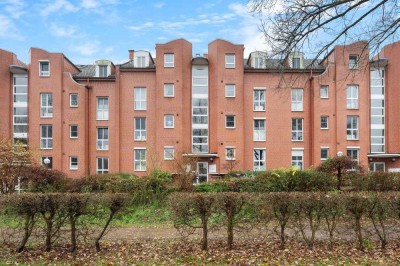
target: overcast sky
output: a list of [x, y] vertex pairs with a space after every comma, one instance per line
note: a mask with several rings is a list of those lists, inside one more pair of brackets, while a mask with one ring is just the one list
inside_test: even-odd
[[0, 0], [0, 48], [14, 52], [23, 61], [28, 63], [29, 47], [37, 47], [53, 52], [62, 52], [73, 62], [77, 64], [90, 64], [99, 59], [108, 59], [116, 63], [126, 62], [128, 58], [128, 49], [141, 50], [148, 50], [154, 55], [155, 43], [164, 43], [177, 38], [184, 38], [193, 43], [193, 54], [207, 52], [208, 43], [218, 38], [245, 45], [245, 55], [255, 50], [264, 50], [262, 35], [257, 28], [258, 18], [251, 16], [246, 5], [247, 0], [181, 0], [175, 1], [131, 0]]

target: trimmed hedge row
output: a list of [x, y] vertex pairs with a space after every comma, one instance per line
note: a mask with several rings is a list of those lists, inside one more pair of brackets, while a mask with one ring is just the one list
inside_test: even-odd
[[[271, 192], [300, 192], [333, 191], [337, 190], [337, 182], [336, 178], [328, 174], [311, 169], [300, 171], [290, 169], [288, 170], [278, 170], [262, 172], [254, 172], [253, 177], [237, 178], [235, 174], [227, 176], [226, 178], [200, 184], [194, 187], [194, 192], [256, 192], [260, 193]], [[400, 174], [383, 172], [357, 173], [356, 172], [347, 174], [345, 182], [346, 190], [359, 191], [400, 191]]]
[[87, 237], [90, 235], [84, 233], [95, 220], [101, 231], [97, 233], [94, 242], [98, 252], [100, 249], [100, 242], [113, 219], [126, 207], [129, 202], [129, 198], [128, 194], [118, 193], [100, 193], [96, 194], [68, 193], [25, 193], [23, 194], [17, 194], [0, 197], [0, 211], [3, 216], [14, 217], [17, 222], [16, 233], [11, 232], [12, 235], [4, 240], [14, 239], [20, 235], [20, 240], [17, 249], [18, 252], [22, 252], [32, 235], [36, 232], [38, 238], [44, 237], [44, 246], [46, 251], [50, 251], [54, 242], [60, 238], [62, 230], [69, 226], [72, 253], [76, 250], [78, 236]]
[[265, 230], [274, 229], [267, 232], [271, 235], [276, 235], [279, 239], [281, 248], [285, 248], [289, 229], [293, 230], [301, 236], [307, 246], [312, 249], [316, 242], [317, 234], [327, 237], [332, 246], [336, 240], [338, 227], [351, 230], [357, 242], [359, 249], [363, 250], [368, 242], [368, 236], [379, 239], [383, 250], [389, 241], [389, 236], [400, 227], [400, 192], [327, 193], [321, 192], [302, 192], [252, 193], [220, 192], [222, 193], [174, 193], [169, 196], [169, 203], [172, 214], [172, 219], [176, 228], [181, 231], [194, 234], [196, 228], [201, 229], [202, 233], [202, 248], [207, 250], [208, 234], [209, 230], [219, 226], [227, 230], [227, 242], [228, 248], [232, 248], [233, 234], [240, 229], [248, 230], [258, 224]]

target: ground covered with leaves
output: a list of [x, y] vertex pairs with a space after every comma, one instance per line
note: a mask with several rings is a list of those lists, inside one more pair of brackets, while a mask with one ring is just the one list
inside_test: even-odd
[[400, 241], [392, 241], [385, 250], [379, 249], [379, 242], [369, 241], [367, 250], [361, 251], [350, 241], [336, 242], [333, 247], [324, 242], [317, 244], [313, 250], [308, 249], [300, 240], [290, 240], [284, 250], [280, 249], [277, 241], [261, 239], [237, 239], [232, 250], [226, 250], [226, 241], [217, 238], [210, 240], [208, 251], [201, 251], [198, 239], [194, 238], [187, 239], [175, 238], [160, 238], [158, 239], [137, 239], [129, 241], [118, 241], [110, 239], [103, 243], [101, 252], [96, 252], [94, 247], [89, 245], [83, 245], [74, 253], [70, 253], [67, 245], [59, 245], [49, 252], [45, 252], [38, 246], [30, 247], [22, 253], [16, 253], [12, 247], [1, 247], [0, 252], [0, 264], [27, 265], [100, 265], [104, 264], [111, 265], [263, 265], [369, 265], [400, 265]]

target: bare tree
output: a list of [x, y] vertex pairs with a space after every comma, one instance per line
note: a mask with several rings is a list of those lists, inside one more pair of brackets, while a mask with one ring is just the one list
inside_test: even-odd
[[175, 175], [175, 180], [178, 184], [177, 185], [179, 186], [180, 190], [187, 191], [191, 191], [193, 186], [193, 182], [195, 177], [195, 174], [197, 158], [191, 156], [187, 153], [183, 152], [178, 152], [178, 153], [174, 155], [173, 166], [174, 170], [173, 171]]
[[292, 51], [305, 51], [312, 54], [315, 59], [326, 55], [335, 45], [360, 40], [365, 40], [373, 56], [384, 44], [397, 38], [400, 25], [400, 2], [396, 0], [342, 0], [338, 1], [330, 0], [248, 0], [251, 13], [260, 15], [260, 22], [259, 27], [266, 37], [266, 41], [270, 48], [272, 56], [279, 56], [282, 60], [287, 58]]

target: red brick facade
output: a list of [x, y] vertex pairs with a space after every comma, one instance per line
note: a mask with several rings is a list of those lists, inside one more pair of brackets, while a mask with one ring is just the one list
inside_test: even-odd
[[[207, 162], [210, 176], [216, 176], [227, 172], [226, 147], [235, 151], [235, 170], [253, 170], [256, 166], [268, 169], [288, 167], [293, 163], [307, 167], [320, 165], [322, 157], [333, 156], [339, 153], [351, 155], [365, 166], [375, 162], [385, 162], [372, 168], [396, 171], [400, 168], [400, 113], [398, 107], [400, 96], [397, 86], [400, 82], [400, 42], [386, 46], [374, 60], [370, 61], [363, 41], [345, 46], [336, 46], [327, 57], [319, 62], [308, 65], [310, 61], [296, 55], [277, 67], [273, 63], [274, 59], [263, 59], [262, 65], [254, 66], [260, 52], [251, 54], [249, 59], [244, 59], [244, 46], [217, 39], [208, 45], [208, 54], [192, 57], [192, 44], [185, 40], [179, 39], [163, 44], [157, 44], [155, 59], [146, 51], [129, 51], [129, 62], [117, 66], [106, 60], [97, 61], [95, 65], [85, 66], [74, 65], [62, 53], [52, 53], [36, 48], [30, 50], [30, 65], [24, 65], [10, 52], [0, 50], [0, 113], [0, 137], [16, 138], [13, 121], [16, 110], [13, 95], [15, 74], [28, 77], [28, 127], [27, 138], [29, 147], [37, 151], [42, 159], [51, 158], [52, 167], [63, 171], [72, 177], [93, 174], [102, 169], [106, 172], [127, 172], [143, 175], [156, 167], [175, 172], [176, 162], [164, 159], [164, 148], [174, 149], [175, 161], [184, 154], [198, 158], [198, 162]], [[208, 71], [208, 93], [199, 96], [208, 107], [202, 122], [207, 130], [208, 138], [193, 137], [193, 115], [197, 112], [193, 102], [196, 77], [191, 74], [196, 69]], [[384, 122], [377, 126], [371, 126], [371, 81], [370, 72], [374, 68], [384, 72]], [[384, 128], [384, 143], [382, 152], [371, 152], [371, 129]], [[191, 145], [198, 141], [208, 144], [208, 152], [197, 153]], [[46, 125], [51, 125], [51, 137], [43, 142], [43, 131]], [[226, 96], [226, 89], [234, 86], [234, 95]], [[164, 89], [173, 87], [173, 95], [164, 95]], [[327, 95], [320, 95], [321, 86], [327, 86]], [[99, 101], [106, 106], [99, 116]], [[138, 101], [134, 93], [141, 93], [144, 101]], [[173, 124], [164, 125], [164, 120], [173, 118]], [[41, 67], [46, 70], [48, 64], [50, 73], [41, 74]], [[99, 134], [105, 134], [104, 141], [97, 142]], [[263, 95], [261, 100], [255, 103], [255, 95]], [[140, 123], [146, 126], [135, 134], [135, 127], [142, 127]], [[234, 119], [234, 123], [227, 127], [227, 119]], [[71, 127], [77, 130], [77, 137], [71, 132]], [[42, 110], [45, 105], [50, 105], [51, 109]], [[293, 131], [294, 124], [302, 130]], [[255, 149], [258, 157], [263, 152], [262, 158], [255, 158]], [[326, 123], [321, 127], [321, 116]], [[295, 56], [300, 65], [294, 65]], [[356, 58], [356, 65], [349, 61]], [[71, 98], [78, 101], [71, 104]], [[139, 155], [145, 155], [139, 161]]]

